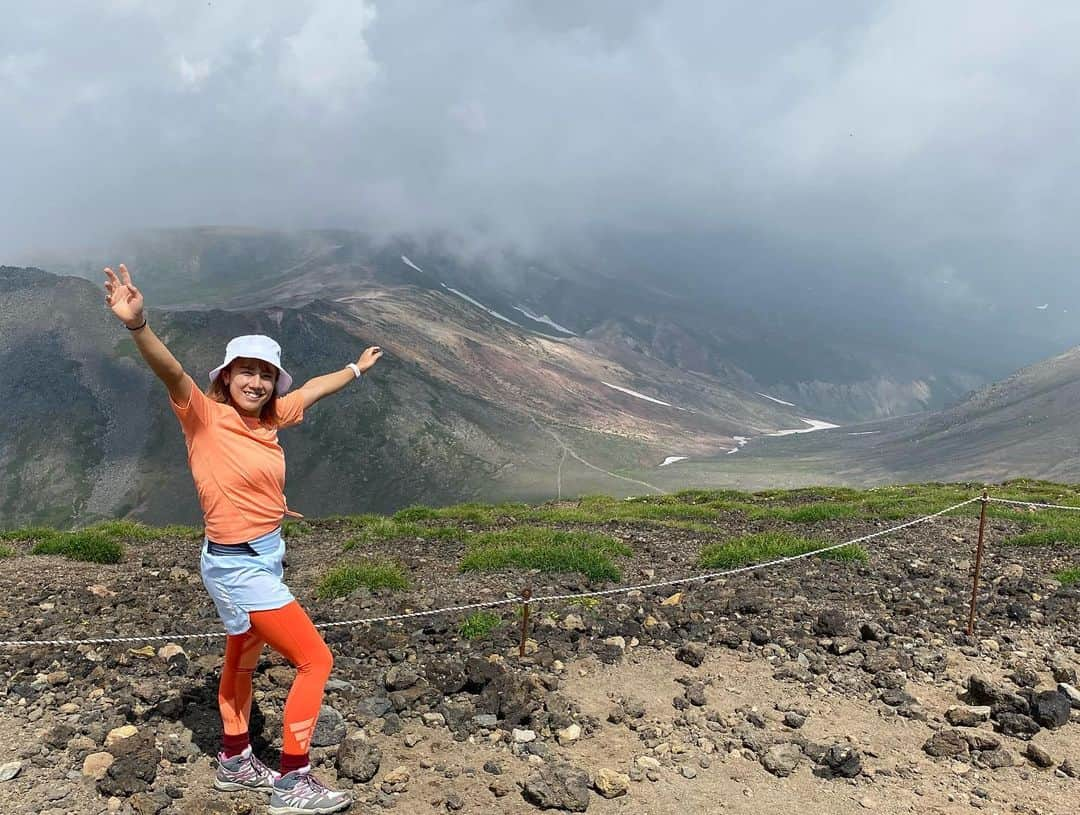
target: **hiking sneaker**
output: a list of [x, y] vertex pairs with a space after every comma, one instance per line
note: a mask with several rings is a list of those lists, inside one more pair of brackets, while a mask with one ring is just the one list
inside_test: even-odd
[[318, 781], [312, 773], [309, 766], [287, 773], [275, 781], [268, 811], [269, 815], [326, 815], [346, 809], [351, 805], [352, 799], [347, 793], [331, 789]]
[[265, 765], [253, 755], [250, 745], [241, 754], [226, 759], [222, 753], [218, 753], [218, 768], [214, 783], [216, 789], [224, 791], [256, 791], [272, 793], [274, 789], [274, 783], [281, 775]]

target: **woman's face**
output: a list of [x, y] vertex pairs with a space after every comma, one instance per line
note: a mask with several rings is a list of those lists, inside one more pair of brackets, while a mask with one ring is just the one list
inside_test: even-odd
[[240, 412], [246, 415], [257, 417], [263, 407], [269, 400], [273, 393], [278, 373], [277, 369], [265, 361], [248, 358], [236, 358], [222, 375], [225, 379], [231, 400]]

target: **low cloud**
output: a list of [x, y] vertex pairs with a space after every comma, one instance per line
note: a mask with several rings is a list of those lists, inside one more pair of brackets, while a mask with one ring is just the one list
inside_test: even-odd
[[9, 202], [0, 226], [0, 252], [6, 260], [45, 247], [92, 243], [122, 229], [216, 223], [473, 233], [535, 249], [573, 240], [589, 230], [754, 235], [763, 244], [805, 248], [815, 264], [832, 264], [849, 275], [894, 273], [922, 287], [935, 270], [950, 269], [952, 291], [993, 284], [1005, 297], [1024, 293], [1017, 276], [1037, 274], [1041, 286], [1065, 301], [1079, 293], [1070, 259], [1080, 254], [1074, 223], [1078, 210], [1075, 87], [1079, 64], [1080, 5], [1066, 3], [884, 1], [852, 4], [693, 4], [645, 0], [580, 3], [303, 0], [197, 3], [133, 1], [26, 7], [7, 19], [0, 35], [0, 184]]

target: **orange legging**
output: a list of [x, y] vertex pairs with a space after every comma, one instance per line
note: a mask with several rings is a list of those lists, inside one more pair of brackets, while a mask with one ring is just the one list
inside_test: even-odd
[[325, 684], [331, 672], [333, 661], [332, 654], [302, 607], [295, 600], [286, 606], [271, 610], [248, 612], [252, 627], [242, 635], [228, 635], [218, 697], [224, 732], [228, 737], [248, 734], [252, 694], [252, 676], [265, 643], [287, 659], [298, 671], [287, 698], [284, 710], [284, 733], [281, 764], [295, 767], [304, 766], [309, 751], [310, 740], [318, 718]]

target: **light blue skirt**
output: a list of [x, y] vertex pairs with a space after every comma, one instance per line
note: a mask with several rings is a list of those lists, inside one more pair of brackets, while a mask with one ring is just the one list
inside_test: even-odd
[[202, 580], [213, 600], [227, 632], [233, 636], [247, 632], [251, 626], [248, 612], [280, 608], [292, 602], [294, 597], [283, 581], [283, 559], [285, 552], [285, 544], [280, 527], [238, 549], [236, 554], [210, 554], [208, 541], [205, 537], [200, 562]]

